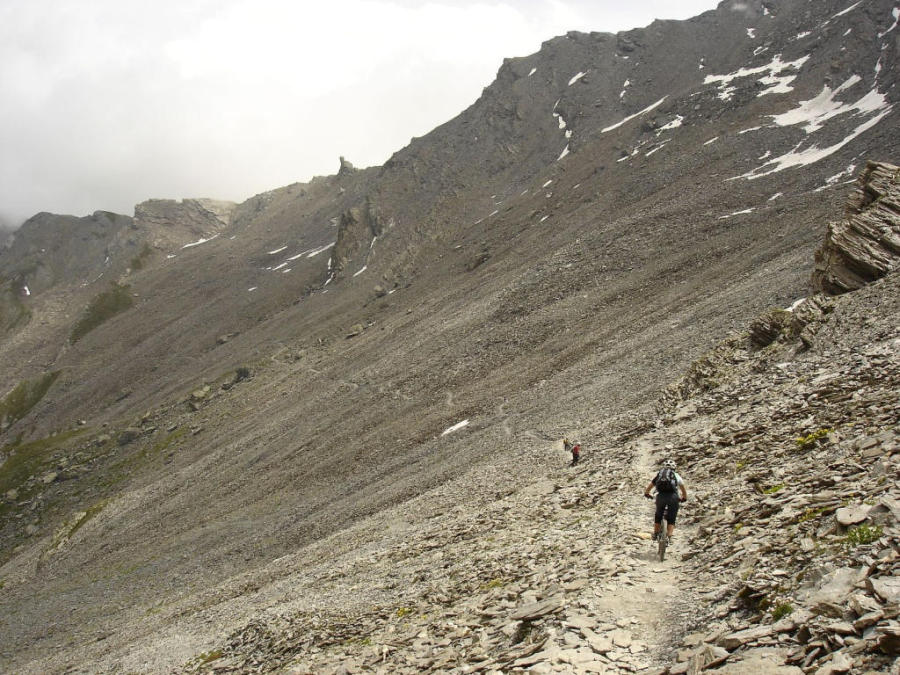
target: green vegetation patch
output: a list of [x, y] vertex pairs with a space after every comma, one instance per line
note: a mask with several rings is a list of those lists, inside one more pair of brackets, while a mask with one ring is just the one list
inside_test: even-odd
[[134, 303], [130, 286], [116, 283], [107, 290], [97, 296], [89, 303], [82, 316], [73, 328], [70, 339], [73, 344], [85, 335], [114, 316], [132, 307]]
[[818, 508], [807, 508], [804, 512], [797, 520], [798, 524], [804, 523], [814, 519], [831, 510], [829, 507], [820, 507]]
[[149, 244], [145, 242], [139, 253], [130, 261], [130, 268], [133, 270], [140, 270], [144, 268], [146, 260], [152, 255], [153, 251]]
[[0, 401], [0, 421], [5, 420], [7, 424], [11, 424], [23, 418], [46, 394], [60, 374], [60, 370], [50, 373], [46, 373], [34, 380], [22, 381]]
[[784, 484], [777, 484], [763, 490], [762, 493], [766, 495], [769, 495], [777, 493], [785, 487]]
[[65, 442], [74, 437], [85, 433], [85, 429], [76, 429], [25, 444], [15, 443], [5, 446], [0, 450], [0, 454], [6, 455], [7, 459], [0, 467], [0, 493], [19, 487], [31, 476], [47, 468], [45, 464], [53, 463], [53, 452], [61, 447]]
[[798, 437], [795, 441], [796, 444], [799, 449], [804, 450], [813, 446], [820, 440], [834, 431], [832, 428], [822, 428], [805, 436]]
[[845, 540], [845, 545], [849, 548], [854, 548], [858, 546], [869, 544], [874, 542], [881, 538], [883, 534], [883, 530], [881, 526], [871, 526], [863, 524], [848, 530]]
[[793, 607], [788, 603], [781, 603], [776, 605], [772, 612], [772, 617], [774, 621], [778, 621], [787, 616], [793, 612]]
[[507, 582], [502, 578], [498, 577], [490, 580], [490, 581], [481, 585], [481, 590], [485, 591], [503, 587]]
[[75, 524], [67, 536], [70, 538], [82, 527], [94, 517], [102, 511], [108, 503], [109, 500], [105, 499], [96, 503], [87, 509], [84, 516]]

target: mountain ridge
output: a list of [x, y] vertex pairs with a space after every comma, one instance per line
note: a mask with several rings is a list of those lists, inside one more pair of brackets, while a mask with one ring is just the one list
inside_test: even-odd
[[[495, 463], [511, 445], [523, 462], [520, 481], [549, 470], [558, 457], [536, 460], [553, 440], [568, 434], [615, 448], [601, 419], [624, 431], [689, 363], [774, 304], [785, 308], [807, 293], [822, 228], [842, 208], [847, 181], [866, 157], [898, 155], [894, 93], [897, 45], [889, 33], [892, 3], [871, 1], [851, 10], [846, 2], [751, 4], [752, 15], [733, 11], [731, 1], [691, 22], [663, 22], [621, 35], [573, 34], [548, 41], [537, 55], [507, 61], [480, 99], [458, 117], [399, 151], [382, 167], [340, 172], [253, 196], [209, 229], [176, 215], [181, 238], [153, 241], [141, 269], [129, 264], [147, 240], [136, 239], [99, 283], [62, 283], [23, 298], [19, 262], [0, 253], [4, 285], [3, 392], [59, 372], [41, 400], [4, 430], [2, 604], [18, 646], [1, 654], [19, 669], [40, 662], [52, 645], [70, 641], [85, 668], [107, 648], [103, 669], [115, 670], [150, 624], [157, 603], [176, 602], [191, 626], [193, 602], [215, 604], [219, 585], [252, 578], [266, 566], [483, 467], [506, 490]], [[128, 288], [134, 303], [72, 344], [70, 328], [111, 281]], [[214, 629], [200, 631], [150, 670], [177, 667], [212, 642]], [[26, 591], [41, 583], [40, 597], [26, 602]]]

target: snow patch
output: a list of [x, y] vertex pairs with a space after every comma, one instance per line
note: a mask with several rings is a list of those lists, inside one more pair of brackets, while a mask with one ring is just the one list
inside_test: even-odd
[[778, 192], [771, 196], [767, 201], [773, 201], [783, 196], [783, 192]]
[[352, 275], [354, 277], [358, 276], [367, 270], [367, 265], [364, 265], [362, 268]]
[[219, 235], [218, 233], [208, 238], [202, 238], [195, 242], [190, 243], [182, 246], [182, 250], [183, 249], [194, 247], [208, 242], [218, 237]]
[[307, 258], [312, 258], [332, 248], [336, 244], [332, 243], [313, 250], [307, 254]]
[[800, 306], [807, 299], [804, 297], [797, 300], [788, 307], [787, 306], [786, 311], [791, 312], [792, 312]]
[[812, 31], [805, 31], [798, 34], [794, 37], [794, 40], [800, 40], [812, 34]]
[[268, 252], [269, 255], [274, 255], [279, 253], [287, 249], [288, 248], [286, 245], [276, 249]]
[[28, 286], [26, 284], [23, 288], [23, 290], [26, 296], [30, 296], [31, 294], [31, 292]]
[[587, 74], [584, 72], [580, 72], [574, 76], [569, 80], [568, 85], [569, 86], [570, 86], [579, 80]]
[[661, 126], [658, 130], [657, 135], [663, 131], [668, 130], [672, 130], [682, 126], [683, 121], [684, 117], [680, 115], [676, 115], [674, 119], [665, 125]]
[[829, 187], [836, 184], [844, 178], [850, 177], [851, 179], [854, 177], [856, 169], [856, 164], [851, 164], [843, 171], [825, 179], [825, 185], [823, 188]]
[[746, 32], [749, 38], [754, 39], [756, 38], [756, 29], [752, 28], [748, 28], [747, 27]]
[[531, 77], [537, 71], [537, 67], [533, 67], [530, 72], [529, 72], [527, 77]]
[[882, 38], [896, 28], [900, 22], [900, 7], [894, 7], [891, 13], [894, 19], [894, 23], [885, 31], [883, 33], [879, 33], [877, 37]]
[[172, 259], [176, 257], [178, 257], [174, 254], [167, 254], [167, 259]]
[[470, 420], [466, 419], [444, 430], [441, 434], [442, 437], [459, 430], [469, 425], [469, 421]]
[[790, 168], [813, 164], [833, 154], [862, 134], [876, 125], [890, 113], [890, 105], [885, 111], [861, 124], [845, 138], [834, 145], [823, 148], [814, 145], [809, 148], [802, 150], [795, 149], [770, 161], [763, 165], [747, 173], [725, 180], [735, 180], [741, 178], [751, 180], [772, 174]]
[[557, 161], [562, 160], [565, 156], [569, 154], [569, 145], [567, 144], [557, 159]]
[[601, 133], [605, 133], [616, 129], [630, 121], [651, 111], [663, 103], [668, 98], [665, 95], [664, 97], [644, 109], [625, 118], [619, 122], [601, 130]]
[[553, 179], [550, 179], [542, 185], [542, 188], [545, 188], [549, 186], [553, 181]]
[[716, 136], [703, 143], [704, 146], [709, 145], [718, 140], [720, 136]]
[[850, 6], [843, 10], [835, 14], [831, 18], [833, 19], [847, 14], [861, 4], [862, 4], [862, 0], [859, 1]]
[[809, 54], [794, 61], [783, 62], [779, 53], [769, 64], [753, 68], [742, 68], [732, 73], [723, 75], [709, 75], [705, 77], [704, 84], [718, 84], [720, 91], [719, 98], [725, 100], [730, 98], [734, 88], [729, 86], [733, 80], [758, 75], [764, 75], [757, 80], [768, 86], [757, 94], [761, 96], [768, 94], [785, 93], [792, 91], [791, 83], [796, 79], [797, 75], [780, 75], [786, 70], [799, 70], [810, 58]]
[[648, 152], [645, 155], [645, 157], [648, 157], [652, 155], [658, 151], [662, 149], [667, 145], [669, 141], [666, 141]]
[[874, 89], [852, 104], [844, 103], [834, 100], [837, 95], [859, 83], [862, 79], [857, 75], [853, 75], [833, 91], [825, 84], [821, 93], [813, 99], [800, 102], [797, 108], [778, 115], [773, 115], [772, 119], [777, 126], [802, 125], [807, 134], [813, 133], [823, 127], [826, 121], [834, 117], [856, 111], [862, 114], [868, 114], [890, 109], [890, 106], [885, 96]]
[[542, 217], [539, 222], [542, 223], [546, 221], [549, 217], [550, 216], [546, 215]]
[[753, 207], [738, 211], [732, 213], [727, 215], [721, 216], [717, 219], [728, 219], [735, 216], [740, 215], [752, 213], [756, 209]]
[[254, 286], [254, 287], [247, 288], [248, 292], [252, 292], [257, 290], [258, 287]]

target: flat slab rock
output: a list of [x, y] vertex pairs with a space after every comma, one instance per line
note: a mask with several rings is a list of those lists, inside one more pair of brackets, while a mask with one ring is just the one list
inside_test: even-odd
[[797, 667], [784, 664], [785, 655], [770, 651], [763, 651], [759, 654], [755, 649], [745, 653], [740, 661], [733, 662], [711, 671], [719, 675], [803, 675], [804, 671]]
[[538, 602], [525, 605], [516, 610], [510, 617], [511, 620], [531, 621], [546, 615], [557, 612], [564, 607], [564, 598], [557, 596]]
[[872, 507], [864, 504], [859, 504], [837, 509], [835, 516], [838, 523], [843, 526], [847, 527], [864, 522], [867, 518]]

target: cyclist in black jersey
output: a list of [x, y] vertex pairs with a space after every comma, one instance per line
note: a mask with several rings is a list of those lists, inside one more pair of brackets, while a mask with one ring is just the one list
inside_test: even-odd
[[645, 489], [644, 496], [651, 499], [651, 490], [655, 487], [657, 491], [656, 498], [656, 509], [654, 517], [654, 526], [653, 541], [658, 540], [662, 525], [662, 521], [665, 511], [665, 518], [667, 522], [667, 535], [671, 540], [674, 530], [679, 504], [687, 500], [686, 488], [683, 480], [676, 471], [676, 466], [674, 460], [668, 458], [663, 465]]

